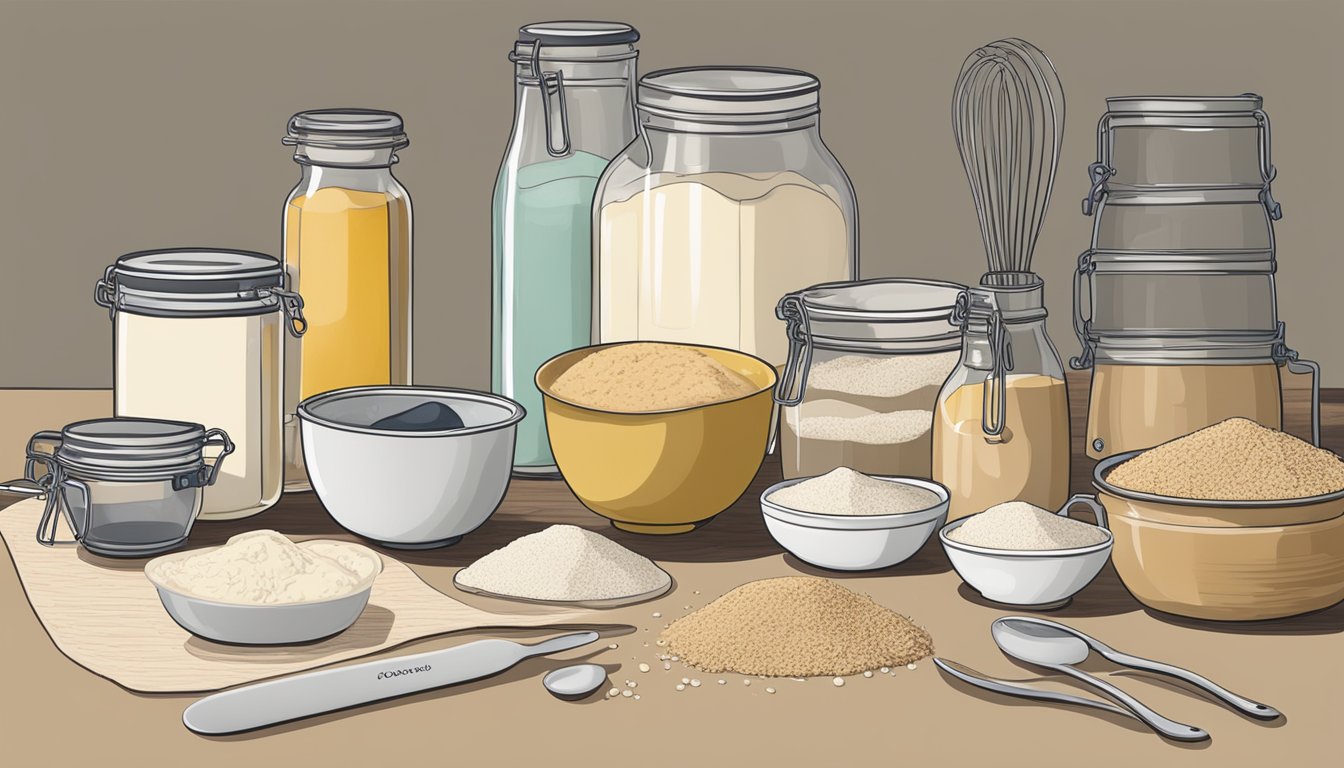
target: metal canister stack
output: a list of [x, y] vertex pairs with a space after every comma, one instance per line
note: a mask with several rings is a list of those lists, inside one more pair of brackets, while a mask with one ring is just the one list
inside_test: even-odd
[[1093, 369], [1087, 433], [1087, 454], [1096, 458], [1155, 445], [1231, 417], [1246, 417], [1276, 428], [1282, 427], [1281, 368], [1313, 375], [1313, 437], [1318, 444], [1318, 367], [1287, 346], [1276, 303], [1274, 223], [1283, 213], [1273, 198], [1270, 123], [1257, 94], [1226, 97], [1111, 97], [1097, 130], [1097, 160], [1088, 168], [1092, 186], [1082, 208], [1094, 218], [1091, 247], [1080, 256], [1074, 288], [1075, 327], [1083, 352], [1070, 363], [1076, 369]]

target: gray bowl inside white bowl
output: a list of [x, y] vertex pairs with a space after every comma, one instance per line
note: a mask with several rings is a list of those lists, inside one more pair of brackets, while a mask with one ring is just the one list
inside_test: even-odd
[[156, 574], [159, 565], [168, 560], [193, 557], [214, 548], [176, 552], [150, 561], [145, 568], [146, 577], [154, 584], [164, 608], [177, 624], [194, 635], [220, 643], [250, 645], [275, 645], [308, 643], [335, 635], [350, 627], [362, 613], [368, 602], [374, 582], [383, 569], [382, 560], [374, 551], [356, 544], [325, 542], [301, 542], [300, 547], [332, 545], [355, 548], [377, 566], [347, 594], [326, 599], [287, 603], [259, 604], [230, 603], [204, 598], [172, 587]]
[[790, 553], [809, 564], [833, 570], [852, 571], [881, 569], [903, 562], [919, 550], [946, 519], [949, 497], [948, 489], [935, 482], [916, 478], [872, 476], [877, 480], [923, 488], [937, 495], [938, 503], [926, 509], [894, 514], [858, 515], [835, 515], [809, 512], [788, 508], [769, 500], [769, 496], [779, 490], [813, 478], [796, 478], [772, 485], [762, 493], [760, 503], [767, 529], [775, 540]]
[[[340, 389], [310, 397], [298, 405], [303, 453], [311, 485], [323, 506], [341, 527], [384, 546], [405, 549], [427, 549], [451, 545], [486, 521], [500, 504], [509, 485], [517, 424], [526, 415], [522, 406], [506, 397], [471, 390], [418, 386], [389, 386]], [[372, 426], [380, 420], [435, 400], [454, 409], [465, 426], [441, 430], [391, 430]]]
[[990, 601], [1016, 606], [1048, 608], [1060, 607], [1095, 579], [1108, 560], [1115, 539], [1105, 525], [1105, 511], [1091, 496], [1074, 495], [1056, 512], [1064, 517], [1075, 504], [1083, 504], [1094, 512], [1106, 537], [1104, 541], [1085, 547], [1050, 550], [1009, 550], [972, 545], [951, 539], [949, 535], [975, 515], [968, 516], [949, 523], [940, 530], [939, 538], [954, 569], [965, 582]]

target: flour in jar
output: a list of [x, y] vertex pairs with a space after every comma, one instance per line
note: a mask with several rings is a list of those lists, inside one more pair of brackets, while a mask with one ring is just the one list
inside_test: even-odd
[[654, 178], [630, 199], [605, 204], [599, 214], [599, 333], [601, 341], [656, 340], [713, 345], [741, 350], [782, 366], [788, 345], [783, 324], [774, 314], [780, 296], [812, 284], [851, 278], [850, 233], [835, 191], [825, 189], [792, 172], [760, 176], [719, 172]]

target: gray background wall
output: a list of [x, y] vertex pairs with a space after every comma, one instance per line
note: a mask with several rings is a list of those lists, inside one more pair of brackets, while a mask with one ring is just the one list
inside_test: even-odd
[[520, 23], [558, 18], [610, 18], [633, 22], [642, 32], [640, 71], [691, 64], [766, 64], [803, 68], [822, 77], [823, 136], [852, 177], [860, 200], [862, 273], [973, 280], [985, 267], [967, 187], [951, 136], [948, 103], [958, 68], [969, 50], [1003, 36], [1025, 36], [1053, 57], [1068, 97], [1068, 121], [1055, 197], [1034, 262], [1047, 281], [1052, 336], [1064, 356], [1078, 351], [1069, 324], [1072, 264], [1088, 241], [1090, 221], [1078, 211], [1104, 96], [1140, 93], [1263, 94], [1274, 125], [1275, 193], [1287, 212], [1278, 228], [1280, 305], [1292, 345], [1325, 364], [1327, 385], [1344, 386], [1344, 350], [1338, 342], [1338, 288], [1344, 278], [1337, 231], [1344, 208], [1339, 36], [1344, 29], [1344, 3], [1329, 0], [1238, 2], [853, 1], [512, 2], [484, 0], [424, 2], [89, 2], [0, 0], [0, 234], [0, 387], [109, 387], [111, 324], [91, 299], [93, 282], [106, 264], [130, 250], [177, 245], [219, 245], [279, 253], [281, 205], [299, 172], [280, 142], [287, 116], [302, 108], [369, 105], [402, 112], [412, 141], [397, 171], [413, 196], [416, 216], [416, 374], [421, 382], [482, 387], [489, 381], [490, 192], [511, 121], [512, 85], [506, 54]]

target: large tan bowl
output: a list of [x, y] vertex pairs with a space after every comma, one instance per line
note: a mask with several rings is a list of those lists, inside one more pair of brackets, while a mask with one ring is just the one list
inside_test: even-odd
[[1113, 563], [1126, 588], [1143, 604], [1160, 611], [1200, 619], [1239, 621], [1282, 618], [1329, 607], [1344, 600], [1344, 492], [1302, 499], [1278, 501], [1217, 501], [1171, 498], [1121, 489], [1105, 481], [1111, 469], [1141, 452], [1136, 451], [1110, 457], [1096, 465], [1093, 481], [1114, 535]]
[[692, 346], [756, 384], [756, 391], [738, 399], [699, 406], [658, 412], [620, 413], [586, 407], [557, 398], [550, 389], [557, 378], [580, 360], [612, 345], [598, 345], [565, 352], [540, 366], [535, 382], [542, 393], [549, 441], [556, 463], [568, 486], [584, 505], [625, 531], [666, 534], [689, 532], [726, 509], [746, 490], [764, 458], [769, 432], [776, 371], [766, 362], [744, 353], [712, 347]]

